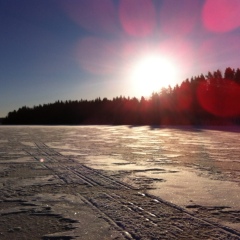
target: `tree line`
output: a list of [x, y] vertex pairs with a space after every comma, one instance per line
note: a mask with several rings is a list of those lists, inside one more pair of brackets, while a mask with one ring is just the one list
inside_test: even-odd
[[84, 124], [145, 125], [212, 125], [235, 124], [240, 124], [240, 69], [233, 69], [229, 67], [223, 73], [219, 70], [212, 72], [208, 72], [206, 76], [202, 75], [187, 79], [180, 84], [174, 87], [162, 88], [159, 92], [155, 92], [148, 98], [143, 97], [140, 99], [120, 96], [112, 99], [102, 98], [97, 98], [94, 100], [58, 101], [52, 103], [30, 107], [25, 106], [8, 113], [7, 117], [1, 122], [4, 124], [49, 125], [75, 125]]

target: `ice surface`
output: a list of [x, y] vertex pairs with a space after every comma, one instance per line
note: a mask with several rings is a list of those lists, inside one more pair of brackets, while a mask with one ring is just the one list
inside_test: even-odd
[[[72, 158], [93, 168], [100, 169], [113, 176], [116, 174], [120, 180], [135, 184], [139, 184], [146, 187], [147, 191], [183, 207], [190, 203], [205, 205], [222, 205], [230, 207], [234, 209], [240, 209], [240, 169], [239, 128], [229, 129], [232, 131], [224, 131], [224, 129], [207, 129], [181, 128], [177, 127], [173, 128], [151, 128], [147, 126], [140, 127], [124, 126], [47, 126], [49, 127], [39, 126], [34, 127], [26, 126], [10, 126], [12, 127], [0, 126], [0, 144], [14, 145], [18, 141], [23, 145], [17, 145], [16, 151], [9, 154], [9, 160], [0, 156], [1, 163], [11, 162], [16, 162], [21, 160], [21, 154], [36, 143], [41, 142], [45, 144], [66, 157]], [[34, 159], [29, 158], [29, 161]]]

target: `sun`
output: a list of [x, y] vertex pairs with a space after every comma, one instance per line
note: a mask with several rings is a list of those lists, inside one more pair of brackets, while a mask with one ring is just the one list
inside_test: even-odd
[[150, 96], [154, 92], [158, 92], [164, 87], [172, 86], [176, 84], [177, 74], [177, 66], [174, 65], [173, 61], [165, 57], [156, 55], [148, 55], [139, 59], [134, 65], [131, 74], [131, 80], [132, 86], [137, 95], [142, 96]]

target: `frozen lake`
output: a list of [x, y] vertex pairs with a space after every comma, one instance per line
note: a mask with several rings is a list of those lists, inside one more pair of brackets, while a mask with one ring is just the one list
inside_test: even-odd
[[[200, 206], [207, 209], [226, 208], [236, 211], [240, 211], [240, 171], [239, 128], [225, 129], [213, 129], [177, 128], [153, 128], [146, 126], [138, 127], [122, 126], [7, 126], [0, 126], [0, 146], [7, 143], [10, 145], [19, 142], [16, 152], [9, 153], [16, 162], [22, 161], [21, 151], [25, 148], [34, 146], [35, 142], [41, 142], [60, 153], [69, 159], [74, 159], [87, 166], [101, 171], [106, 174], [182, 207], [192, 211], [197, 211]], [[227, 224], [240, 230], [239, 222]], [[1, 158], [1, 164], [9, 160]]]

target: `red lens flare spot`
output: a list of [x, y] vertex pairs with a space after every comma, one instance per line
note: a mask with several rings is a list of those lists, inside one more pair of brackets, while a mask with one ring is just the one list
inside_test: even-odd
[[118, 66], [118, 53], [120, 46], [121, 48], [120, 44], [118, 44], [112, 41], [111, 42], [103, 39], [89, 37], [81, 40], [78, 44], [76, 50], [77, 61], [78, 61], [81, 67], [91, 73], [98, 74], [108, 74], [113, 72], [116, 71], [116, 67]]
[[179, 1], [173, 0], [164, 0], [161, 7], [160, 14], [160, 25], [162, 30], [167, 34], [176, 36], [177, 35], [184, 35], [192, 31], [197, 21], [197, 19], [200, 14], [198, 15], [198, 14], [200, 7], [199, 2], [195, 0], [196, 1], [190, 0], [183, 0]]
[[214, 32], [226, 32], [231, 31], [240, 26], [240, 16], [239, 18], [240, 10], [240, 1], [238, 0], [206, 0], [202, 13], [202, 20], [204, 25], [207, 30]]
[[198, 100], [200, 104], [205, 110], [214, 115], [221, 117], [231, 117], [236, 116], [240, 114], [240, 106], [238, 100], [240, 93], [240, 85], [230, 80], [224, 79], [212, 79], [209, 81], [201, 82], [197, 90], [197, 94]]
[[156, 23], [156, 14], [154, 6], [151, 0], [121, 0], [120, 2], [119, 11], [119, 15], [120, 21], [124, 30], [130, 35], [133, 36], [142, 37], [150, 35], [153, 31], [155, 27]]
[[90, 0], [83, 1], [75, 0], [69, 1], [63, 1], [63, 7], [71, 19], [84, 28], [92, 32], [103, 33], [101, 32], [110, 33], [115, 33], [118, 28], [117, 10], [115, 8], [113, 1], [109, 0], [100, 0], [102, 1]]

